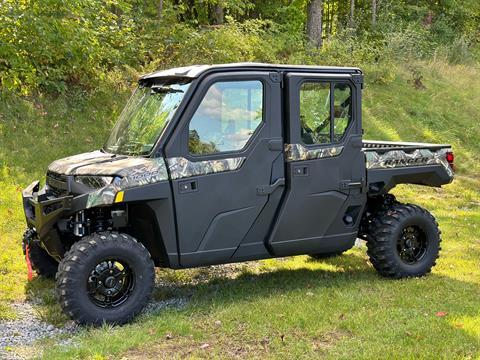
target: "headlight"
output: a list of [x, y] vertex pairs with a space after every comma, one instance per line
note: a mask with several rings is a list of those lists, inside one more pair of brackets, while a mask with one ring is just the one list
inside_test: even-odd
[[102, 188], [112, 183], [113, 179], [113, 177], [109, 176], [75, 176], [75, 182], [77, 182], [87, 186], [91, 188], [93, 188], [97, 189]]

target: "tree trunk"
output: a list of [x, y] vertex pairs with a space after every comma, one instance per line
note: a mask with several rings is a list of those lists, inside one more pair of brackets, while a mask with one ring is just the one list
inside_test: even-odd
[[224, 10], [223, 6], [219, 3], [218, 3], [214, 5], [214, 12], [213, 17], [214, 25], [222, 25], [224, 22]]
[[157, 7], [157, 14], [158, 20], [161, 20], [163, 15], [163, 0], [158, 0]]
[[377, 9], [377, 2], [376, 0], [372, 0], [372, 27], [375, 27], [376, 23]]
[[354, 20], [355, 4], [355, 0], [350, 0], [350, 9], [349, 26], [350, 28], [354, 28]]
[[330, 31], [330, 1], [328, 0], [326, 2], [326, 11], [324, 11], [323, 23], [326, 23], [325, 28], [326, 37], [328, 38], [331, 32]]
[[330, 22], [329, 29], [330, 35], [332, 35], [334, 30], [333, 31], [334, 27], [335, 11], [335, 1], [331, 1], [330, 4], [330, 11], [329, 9], [330, 17]]
[[116, 17], [117, 26], [121, 29], [123, 26], [123, 21], [122, 16], [123, 14], [120, 8], [114, 5], [112, 5], [112, 11], [111, 11]]
[[317, 48], [322, 48], [322, 8], [323, 7], [322, 0], [309, 0], [307, 7], [307, 36], [309, 43]]

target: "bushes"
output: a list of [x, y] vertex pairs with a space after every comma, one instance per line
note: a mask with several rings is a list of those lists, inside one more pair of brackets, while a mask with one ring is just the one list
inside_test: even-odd
[[70, 86], [92, 87], [105, 71], [126, 62], [134, 63], [132, 55], [136, 51], [131, 20], [121, 15], [116, 15], [100, 0], [77, 0], [65, 2], [61, 0], [3, 0], [0, 10], [0, 43], [2, 44], [0, 52], [0, 80], [3, 88], [27, 94], [35, 89], [43, 89], [49, 92], [65, 92]]
[[225, 6], [225, 25], [208, 26], [212, 6], [218, 5], [218, 0], [164, 0], [162, 14], [158, 13], [157, 3], [133, 0], [0, 0], [0, 88], [26, 95], [32, 92], [59, 93], [71, 92], [76, 87], [91, 93], [113, 73], [132, 73], [195, 63], [209, 63], [251, 61], [316, 64], [366, 66], [371, 68], [373, 81], [385, 84], [395, 77], [395, 63], [441, 56], [454, 64], [479, 60], [478, 6], [474, 0], [458, 3], [432, 4], [426, 1], [418, 1], [413, 6], [407, 1], [382, 0], [379, 4], [377, 24], [373, 28], [370, 22], [369, 2], [357, 1], [354, 30], [347, 27], [348, 8], [343, 2], [329, 1], [330, 11], [338, 11], [328, 30], [324, 22], [324, 46], [320, 50], [309, 48], [305, 41], [304, 27], [306, 15], [304, 0], [266, 2], [229, 0], [220, 2]]
[[249, 61], [275, 62], [276, 44], [268, 29], [270, 22], [259, 20], [248, 20], [243, 23], [238, 23], [230, 18], [225, 26], [213, 29], [189, 29], [189, 33], [185, 41], [176, 45], [176, 52], [172, 56], [174, 63], [182, 64], [201, 63], [219, 63]]

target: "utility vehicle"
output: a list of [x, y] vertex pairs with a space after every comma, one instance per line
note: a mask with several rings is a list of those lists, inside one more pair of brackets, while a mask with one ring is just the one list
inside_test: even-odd
[[218, 65], [198, 65], [156, 72], [143, 76], [102, 149], [54, 161], [48, 168], [43, 189], [36, 180], [23, 191], [23, 202], [28, 228], [22, 241], [28, 260], [39, 275], [56, 277], [56, 294], [63, 309], [73, 319], [84, 324], [125, 323], [141, 311], [147, 302], [154, 286], [154, 267], [184, 268], [304, 254], [319, 258], [340, 254], [353, 246], [357, 238], [366, 240], [371, 263], [381, 275], [393, 278], [416, 277], [428, 273], [437, 259], [440, 247], [440, 233], [434, 217], [421, 207], [396, 201], [389, 191], [399, 183], [408, 183], [439, 187], [453, 180], [453, 154], [449, 145], [399, 142], [362, 141], [362, 120], [361, 107], [363, 76], [359, 68], [317, 67], [245, 63]]

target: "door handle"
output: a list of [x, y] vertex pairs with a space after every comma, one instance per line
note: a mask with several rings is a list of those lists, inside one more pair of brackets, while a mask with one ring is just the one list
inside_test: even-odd
[[261, 185], [257, 186], [257, 195], [268, 195], [274, 192], [278, 187], [286, 185], [285, 184], [285, 178], [278, 178], [275, 182], [269, 185]]
[[345, 180], [341, 181], [339, 184], [339, 188], [342, 190], [346, 190], [354, 188], [362, 188], [364, 184], [364, 180], [363, 179], [359, 181]]
[[273, 139], [268, 142], [268, 144], [269, 150], [274, 151], [282, 151], [284, 146], [283, 141], [283, 139]]
[[294, 166], [292, 170], [293, 174], [293, 176], [308, 176], [309, 169], [308, 166], [302, 165], [298, 165], [300, 166]]
[[198, 185], [197, 180], [189, 180], [185, 181], [182, 181], [178, 183], [179, 191], [179, 193], [186, 193], [193, 192], [198, 190]]

